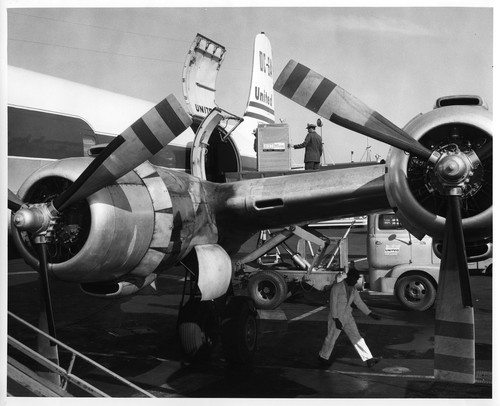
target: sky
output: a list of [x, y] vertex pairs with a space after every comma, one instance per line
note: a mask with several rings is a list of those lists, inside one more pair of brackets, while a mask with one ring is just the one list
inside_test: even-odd
[[[227, 47], [227, 52], [217, 80], [216, 102], [222, 108], [238, 115], [243, 115], [249, 91], [253, 43], [256, 33], [265, 32], [272, 44], [275, 81], [290, 58], [298, 61], [330, 79], [402, 128], [415, 115], [431, 110], [437, 97], [454, 94], [478, 94], [493, 107], [493, 9], [486, 7], [309, 7], [309, 3], [293, 3], [294, 7], [214, 7], [211, 2], [186, 2], [194, 7], [112, 8], [29, 8], [33, 2], [10, 1], [7, 15], [7, 58], [10, 65], [62, 78], [156, 103], [172, 92], [182, 101], [181, 74], [187, 51], [198, 32]], [[389, 146], [340, 127], [323, 119], [324, 127], [316, 129], [324, 138], [326, 164], [386, 156]], [[320, 117], [278, 94], [274, 97], [276, 118], [288, 122], [293, 143], [302, 142], [306, 134], [305, 123], [314, 122]], [[292, 163], [302, 163], [303, 150], [293, 151]], [[101, 4], [130, 4], [125, 1]], [[241, 4], [236, 2], [216, 2], [220, 4]]]

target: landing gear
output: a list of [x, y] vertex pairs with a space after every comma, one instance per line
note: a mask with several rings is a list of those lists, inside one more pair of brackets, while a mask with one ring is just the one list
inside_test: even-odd
[[[250, 298], [242, 296], [234, 296], [231, 286], [223, 297], [213, 300], [201, 301], [201, 296], [196, 283], [196, 274], [191, 271], [195, 268], [190, 266], [186, 275], [184, 290], [179, 312], [177, 325], [178, 335], [183, 354], [188, 361], [194, 362], [208, 359], [215, 349], [217, 345], [221, 340], [225, 358], [231, 364], [246, 364], [252, 361], [257, 345], [257, 323], [256, 319], [257, 313], [254, 303]], [[187, 294], [188, 300], [184, 301]]]
[[222, 326], [222, 342], [226, 358], [230, 363], [237, 364], [249, 364], [253, 359], [257, 344], [257, 325], [256, 316], [257, 312], [253, 303], [249, 298], [240, 296], [231, 297], [226, 309], [226, 317], [223, 321]]
[[214, 301], [205, 301], [203, 302], [198, 299], [191, 297], [179, 311], [177, 328], [180, 342], [183, 353], [187, 360], [192, 361], [205, 358], [209, 355], [212, 349], [216, 344], [218, 340], [218, 333], [217, 329], [218, 321]]

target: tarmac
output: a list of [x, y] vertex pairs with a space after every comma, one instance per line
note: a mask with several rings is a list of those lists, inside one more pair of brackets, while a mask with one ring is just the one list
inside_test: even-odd
[[[210, 354], [200, 363], [188, 363], [183, 358], [176, 332], [177, 313], [181, 297], [184, 274], [178, 267], [172, 273], [159, 275], [156, 291], [148, 287], [138, 295], [112, 300], [91, 298], [82, 293], [76, 285], [51, 280], [51, 286], [58, 339], [158, 397], [185, 398], [307, 398], [386, 399], [399, 398], [492, 399], [492, 277], [473, 274], [471, 281], [475, 306], [476, 350], [476, 384], [467, 384], [436, 381], [433, 373], [434, 308], [421, 313], [404, 310], [393, 296], [367, 291], [360, 293], [366, 304], [383, 317], [380, 321], [371, 320], [356, 309], [354, 313], [360, 331], [374, 355], [383, 359], [371, 369], [360, 359], [345, 334], [340, 335], [332, 356], [332, 363], [326, 370], [318, 365], [317, 356], [326, 332], [328, 294], [323, 292], [303, 290], [283, 303], [276, 311], [259, 311], [258, 322], [259, 330], [258, 347], [253, 363], [247, 366], [233, 366], [226, 362], [220, 344], [215, 343]], [[39, 303], [37, 275], [20, 260], [10, 260], [8, 309], [33, 324], [37, 324]], [[125, 398], [136, 396], [129, 389], [111, 381], [93, 369], [75, 364], [75, 372], [113, 397]], [[33, 345], [34, 339], [30, 333], [9, 324], [9, 334]], [[60, 353], [61, 365], [68, 364], [71, 358], [64, 351]]]

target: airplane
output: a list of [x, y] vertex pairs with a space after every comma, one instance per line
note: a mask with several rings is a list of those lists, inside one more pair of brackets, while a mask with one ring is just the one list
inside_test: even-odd
[[[115, 138], [94, 157], [76, 157], [52, 161], [31, 174], [16, 193], [9, 191], [9, 208], [12, 212], [12, 233], [16, 246], [27, 263], [40, 271], [45, 299], [48, 331], [55, 336], [47, 275], [78, 284], [85, 293], [103, 297], [113, 297], [134, 293], [153, 282], [158, 274], [181, 262], [189, 276], [189, 300], [179, 311], [179, 328], [186, 354], [196, 354], [216, 322], [220, 327], [228, 358], [238, 362], [250, 362], [256, 347], [255, 307], [247, 297], [232, 295], [232, 257], [247, 239], [260, 230], [329, 219], [362, 215], [392, 208], [408, 230], [417, 236], [427, 234], [444, 241], [438, 293], [435, 374], [438, 379], [466, 382], [474, 381], [474, 325], [465, 249], [492, 238], [492, 118], [481, 98], [473, 96], [441, 99], [436, 109], [418, 116], [401, 129], [329, 80], [292, 60], [284, 69], [268, 95], [274, 95], [274, 90], [333, 122], [392, 145], [385, 164], [334, 168], [323, 171], [299, 171], [292, 175], [258, 178], [224, 183], [153, 164], [150, 157], [181, 135], [194, 120], [173, 96], [168, 96]], [[196, 135], [220, 130], [221, 114], [212, 108], [199, 127]], [[48, 247], [58, 255], [47, 256]]]
[[[130, 116], [151, 117], [166, 109], [175, 112], [181, 120], [162, 142], [163, 147], [151, 137], [147, 148], [154, 148], [155, 154], [143, 150], [150, 164], [162, 169], [193, 174], [199, 179], [219, 180], [225, 172], [256, 171], [253, 130], [261, 123], [274, 123], [273, 73], [271, 44], [263, 32], [255, 36], [248, 101], [243, 116], [239, 117], [218, 107], [215, 100], [215, 83], [226, 51], [224, 46], [200, 34], [196, 36], [186, 56], [182, 74], [182, 82], [185, 106], [181, 107], [173, 94], [156, 106], [149, 102], [15, 67], [9, 65], [8, 114], [9, 129], [8, 144], [9, 199], [15, 211], [20, 201], [14, 190], [26, 200], [39, 199], [24, 195], [22, 187], [24, 181], [38, 171], [44, 172], [62, 159], [81, 157], [86, 161], [115, 146], [129, 134], [130, 128], [120, 134]], [[198, 200], [204, 198], [199, 185], [194, 184], [191, 191], [188, 179], [179, 175], [169, 180], [179, 184], [177, 192], [175, 185], [170, 185], [171, 192], [153, 199], [147, 198], [150, 214], [141, 220], [132, 212], [130, 218], [114, 218], [131, 226], [130, 220], [144, 222], [145, 227], [139, 227], [132, 235], [145, 243], [127, 245], [126, 240], [120, 244], [117, 256], [102, 252], [103, 257], [99, 258], [98, 250], [92, 254], [95, 260], [108, 263], [104, 273], [114, 266], [127, 268], [141, 250], [142, 262], [125, 271], [127, 277], [110, 281], [109, 276], [99, 277], [97, 283], [85, 283], [93, 277], [81, 281], [82, 290], [89, 295], [112, 298], [135, 293], [143, 287], [153, 284], [157, 274], [153, 272], [154, 268], [168, 266], [182, 258], [193, 248], [193, 244], [181, 242], [200, 227], [189, 219], [197, 214]], [[57, 254], [48, 257], [50, 272], [54, 276], [52, 264], [68, 261], [79, 251], [90, 253], [101, 244], [102, 233], [113, 219], [100, 203], [69, 210], [77, 217], [56, 226], [55, 235], [49, 238], [50, 244]], [[35, 269], [39, 268], [39, 259], [31, 260], [33, 246], [25, 247], [19, 235], [9, 220], [9, 232], [17, 249]], [[159, 179], [149, 179], [150, 191], [145, 196], [159, 195], [166, 188]], [[56, 182], [40, 193], [46, 193], [59, 182], [61, 187], [66, 181], [55, 174], [49, 177]], [[92, 224], [100, 218], [105, 219], [100, 232], [93, 234]], [[211, 249], [198, 247], [199, 255], [211, 261]], [[56, 357], [49, 343], [45, 343], [45, 348], [40, 349], [50, 357]], [[45, 331], [50, 330], [55, 334], [53, 322], [41, 321]], [[168, 246], [169, 234], [174, 233], [180, 242]], [[173, 215], [172, 202], [181, 204], [181, 211]], [[175, 250], [171, 261], [161, 251]], [[97, 238], [96, 245], [86, 245], [85, 240]], [[71, 172], [82, 164], [70, 163]], [[117, 258], [122, 255], [128, 260], [123, 263]], [[131, 159], [126, 168], [127, 172], [137, 165], [130, 166]], [[48, 295], [50, 290], [42, 285], [42, 290]], [[157, 125], [155, 120], [148, 119], [151, 126]], [[158, 119], [166, 132], [164, 120]], [[179, 198], [171, 197], [178, 192], [182, 194]], [[202, 225], [212, 232], [214, 227]], [[151, 249], [143, 250], [147, 244], [151, 244]], [[193, 193], [193, 202], [186, 201]], [[184, 331], [184, 323], [180, 323], [180, 330]], [[204, 297], [210, 297], [211, 293], [206, 291]], [[216, 241], [215, 236], [205, 238]], [[46, 298], [47, 307], [51, 301]]]
[[[128, 118], [140, 116], [153, 107], [154, 103], [8, 65], [8, 106], [9, 136], [8, 152], [9, 186], [10, 190], [17, 190], [25, 179], [38, 168], [53, 160], [75, 156], [88, 156], [110, 141], [129, 125]], [[256, 154], [253, 148], [254, 136], [252, 132], [261, 123], [275, 123], [273, 94], [272, 57], [271, 43], [263, 32], [255, 37], [252, 66], [252, 72], [246, 109], [242, 118], [218, 108], [215, 98], [216, 79], [226, 52], [225, 47], [198, 33], [187, 54], [182, 73], [183, 94], [187, 109], [194, 123], [169, 143], [168, 147], [156, 154], [150, 161], [156, 165], [185, 171], [207, 179], [220, 179], [221, 173], [256, 170]], [[215, 107], [220, 115], [217, 128], [200, 140], [195, 140], [195, 134], [204, 120]], [[193, 148], [194, 141], [202, 148]], [[194, 149], [197, 156], [190, 152]], [[109, 106], [116, 106], [112, 111]]]

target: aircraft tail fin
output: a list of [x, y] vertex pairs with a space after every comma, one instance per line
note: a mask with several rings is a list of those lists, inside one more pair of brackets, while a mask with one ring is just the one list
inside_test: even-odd
[[264, 33], [260, 33], [255, 37], [251, 84], [247, 106], [244, 115], [245, 118], [253, 118], [261, 122], [268, 123], [275, 123], [274, 102], [273, 77], [273, 70], [272, 53], [270, 41]]

